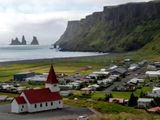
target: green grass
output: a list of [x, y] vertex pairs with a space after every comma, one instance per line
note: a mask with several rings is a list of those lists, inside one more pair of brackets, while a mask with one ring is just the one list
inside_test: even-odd
[[92, 94], [91, 98], [94, 100], [103, 99], [101, 100], [105, 99], [105, 93], [101, 92], [96, 92]]
[[0, 95], [7, 95], [9, 97], [15, 97], [19, 96], [19, 94], [9, 93], [0, 92]]
[[121, 98], [128, 99], [130, 98], [131, 92], [112, 92], [113, 97], [117, 98]]

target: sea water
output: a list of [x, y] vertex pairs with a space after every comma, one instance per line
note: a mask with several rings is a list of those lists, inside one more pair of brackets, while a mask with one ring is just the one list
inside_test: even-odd
[[62, 58], [73, 57], [88, 56], [103, 55], [103, 53], [89, 52], [67, 52], [67, 51], [65, 52], [59, 51], [56, 49], [50, 49], [50, 45], [0, 45], [0, 62], [11, 61], [26, 60], [39, 59], [56, 58]]

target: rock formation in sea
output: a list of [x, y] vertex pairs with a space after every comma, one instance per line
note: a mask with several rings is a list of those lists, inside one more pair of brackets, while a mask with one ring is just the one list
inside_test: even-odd
[[31, 45], [39, 45], [39, 43], [36, 36], [33, 36], [33, 41], [32, 39]]
[[25, 39], [25, 36], [23, 34], [22, 39], [21, 45], [22, 43], [22, 45], [26, 45], [27, 43]]
[[16, 36], [15, 40], [13, 39], [11, 40], [11, 44], [9, 45], [21, 45], [21, 43], [17, 37]]

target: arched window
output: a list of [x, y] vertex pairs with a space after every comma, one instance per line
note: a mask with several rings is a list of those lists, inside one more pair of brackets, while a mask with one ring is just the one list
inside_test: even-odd
[[42, 103], [41, 102], [40, 107], [42, 107]]
[[46, 103], [46, 106], [48, 106], [48, 103]]
[[53, 104], [53, 102], [51, 102], [51, 107]]
[[35, 104], [34, 107], [37, 108], [37, 104]]

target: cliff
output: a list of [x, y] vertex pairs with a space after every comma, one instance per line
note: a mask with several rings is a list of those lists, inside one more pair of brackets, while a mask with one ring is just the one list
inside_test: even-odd
[[153, 40], [154, 40], [156, 35], [157, 36], [160, 32], [160, 2], [156, 1], [157, 2], [134, 3], [130, 3], [122, 5], [116, 6], [106, 6], [102, 12], [96, 12], [79, 21], [69, 21], [65, 32], [64, 33], [56, 43], [56, 44], [60, 46], [61, 50], [78, 51], [91, 51], [114, 52], [118, 52], [131, 51], [139, 49], [143, 47]]

